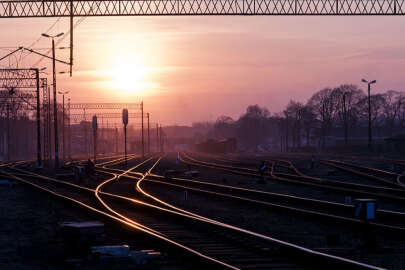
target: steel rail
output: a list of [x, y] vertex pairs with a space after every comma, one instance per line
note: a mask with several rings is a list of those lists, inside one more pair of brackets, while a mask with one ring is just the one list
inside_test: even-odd
[[[329, 166], [331, 166], [344, 171], [350, 172], [350, 173], [378, 181], [393, 187], [404, 187], [395, 182], [395, 181], [399, 176], [399, 174], [392, 172], [379, 169], [372, 168], [365, 166], [363, 166], [356, 164], [341, 161], [333, 160], [321, 160], [320, 162]], [[373, 175], [359, 171], [354, 169], [348, 168], [347, 167], [357, 168], [362, 170], [381, 174], [392, 177], [396, 178], [392, 181]]]
[[[31, 186], [48, 193], [56, 197], [73, 203], [79, 206], [81, 206], [92, 212], [96, 213], [102, 216], [142, 232], [171, 244], [181, 249], [189, 252], [199, 257], [207, 260], [212, 263], [219, 264], [224, 267], [235, 270], [240, 270], [240, 269], [224, 264], [219, 261], [205, 255], [195, 250], [183, 245], [164, 236], [159, 234], [157, 234], [150, 230], [136, 225], [131, 222], [121, 219], [104, 211], [100, 210], [82, 202], [74, 198], [63, 195], [47, 188], [30, 182], [9, 173], [4, 173], [11, 178], [15, 180]], [[371, 269], [383, 269], [381, 268], [368, 268]]]
[[[133, 220], [126, 217], [118, 212], [114, 210], [101, 198], [99, 193], [100, 193], [102, 187], [111, 182], [115, 180], [119, 181], [118, 180], [122, 176], [114, 173], [111, 173], [112, 177], [104, 181], [98, 185], [94, 191], [94, 194], [97, 199], [108, 211], [125, 220], [129, 222], [133, 222], [138, 226], [140, 226], [146, 228], [146, 227], [139, 223], [133, 221]], [[152, 157], [149, 157], [151, 158], [145, 160], [133, 167], [128, 170], [129, 171], [135, 169], [148, 161], [152, 159]], [[158, 232], [154, 230], [150, 230], [157, 234]], [[102, 167], [105, 168], [106, 164]]]
[[[208, 223], [213, 224], [240, 232], [266, 240], [271, 241], [296, 250], [309, 254], [322, 257], [337, 262], [345, 264], [350, 264], [355, 263], [351, 266], [360, 267], [368, 267], [369, 265], [361, 263], [344, 258], [316, 251], [283, 241], [273, 238], [241, 228], [201, 216], [196, 214], [174, 206], [168, 203], [158, 199], [158, 201], [164, 203], [164, 205], [174, 209], [174, 213], [194, 219]], [[137, 185], [137, 190], [142, 192], [142, 194], [152, 198], [157, 198], [147, 193], [141, 189], [138, 180]], [[143, 175], [145, 176], [149, 175], [152, 170], [160, 159]], [[170, 211], [172, 210], [166, 209], [164, 211]], [[186, 214], [191, 213], [192, 215]], [[375, 267], [374, 265], [370, 267]], [[121, 177], [125, 175], [123, 174]]]
[[[156, 183], [168, 186], [179, 188], [185, 190], [189, 190], [204, 194], [230, 199], [251, 203], [265, 207], [275, 208], [292, 212], [305, 215], [309, 215], [337, 221], [356, 225], [365, 224], [366, 222], [361, 220], [340, 215], [333, 214], [307, 209], [301, 207], [297, 207], [273, 203], [265, 201], [239, 196], [218, 192], [185, 186], [183, 185], [175, 184], [157, 180], [149, 180], [145, 181], [145, 183]], [[368, 224], [374, 227], [384, 229], [388, 229], [403, 233], [405, 232], [405, 227], [396, 226], [377, 222], [368, 222]], [[396, 217], [405, 218], [405, 213], [400, 213], [399, 215], [395, 215]], [[154, 198], [150, 193], [143, 192], [149, 197]], [[169, 206], [169, 203], [163, 202], [165, 206]], [[162, 200], [157, 200], [158, 202], [162, 202]], [[354, 208], [354, 207], [348, 207], [354, 209]], [[136, 188], [139, 190], [139, 187]]]
[[[401, 194], [405, 194], [404, 190], [380, 187], [336, 181], [306, 176], [298, 176], [289, 174], [272, 172], [272, 175], [263, 175], [264, 179], [283, 181], [281, 182], [287, 183], [310, 186], [342, 192], [360, 195], [371, 196], [377, 198], [381, 198], [403, 202], [405, 202], [405, 197]], [[246, 173], [245, 170], [255, 171], [247, 168], [240, 168], [221, 165], [200, 161], [190, 157], [184, 153], [182, 154], [190, 160], [186, 160], [180, 157], [180, 160], [190, 164], [224, 170], [236, 174], [257, 177], [263, 177], [259, 174], [255, 173]], [[392, 195], [394, 192], [402, 195], [400, 196]], [[303, 180], [309, 180], [307, 181], [301, 181]]]
[[402, 184], [401, 178], [405, 177], [405, 171], [402, 172], [402, 173], [397, 176], [396, 181], [399, 185], [405, 188], [405, 184], [403, 182]]
[[[350, 269], [384, 269], [379, 267], [374, 266], [358, 262], [348, 259], [316, 251], [283, 241], [260, 234], [223, 223], [218, 222], [210, 224], [218, 225], [222, 227], [245, 233], [280, 245], [293, 250], [321, 259], [326, 259], [337, 264], [353, 267]], [[133, 225], [129, 227], [139, 228], [138, 229], [156, 237], [167, 241], [175, 245], [211, 261], [216, 262], [217, 260], [211, 258], [170, 239], [156, 234], [143, 228], [137, 227], [134, 225], [118, 218], [107, 213], [109, 218], [110, 217], [125, 224]], [[174, 211], [153, 205], [137, 200], [104, 192], [102, 194], [141, 204], [163, 211], [197, 220], [198, 218]], [[85, 190], [92, 191], [92, 189], [87, 188], [64, 181], [54, 179], [32, 173], [29, 173], [44, 179]], [[74, 199], [73, 201], [88, 208], [90, 207]], [[105, 212], [95, 209], [99, 213], [103, 213]], [[199, 220], [208, 223], [211, 223], [206, 220]], [[32, 184], [27, 181], [22, 181], [28, 184]], [[17, 170], [24, 171], [20, 169], [12, 168]], [[239, 269], [232, 266], [232, 269]], [[33, 185], [43, 189], [37, 185]], [[70, 199], [62, 195], [62, 197]], [[52, 193], [56, 194], [48, 189]]]
[[[358, 219], [344, 217], [344, 216], [330, 214], [318, 211], [309, 210], [302, 207], [303, 204], [308, 205], [312, 208], [314, 207], [322, 210], [326, 207], [330, 209], [340, 211], [341, 213], [354, 212], [354, 206], [350, 205], [327, 201], [320, 200], [309, 198], [283, 194], [256, 190], [243, 188], [220, 184], [199, 181], [181, 178], [169, 178], [172, 180], [182, 183], [186, 183], [198, 187], [196, 188], [180, 184], [175, 184], [162, 181], [165, 177], [155, 174], [149, 174], [146, 182], [151, 182], [192, 190], [203, 193], [215, 195], [254, 203], [265, 206], [275, 207], [281, 209], [291, 210], [295, 212], [301, 212], [311, 214], [317, 216], [321, 216], [336, 219], [344, 218], [341, 220], [358, 223]], [[377, 216], [381, 217], [382, 220], [388, 218], [392, 220], [397, 220], [402, 219], [405, 223], [405, 213], [381, 209], [377, 209]], [[379, 226], [393, 229], [404, 230], [404, 228], [387, 224], [375, 222], [375, 226], [379, 227]], [[257, 199], [260, 196], [268, 197], [274, 200], [280, 201], [288, 205], [286, 205], [273, 203]], [[292, 207], [287, 204], [291, 203], [299, 205], [301, 207]], [[205, 188], [214, 188], [215, 191], [204, 189]], [[251, 197], [246, 197], [247, 194], [251, 194]], [[227, 193], [222, 193], [226, 190]], [[237, 195], [234, 193], [240, 193]]]

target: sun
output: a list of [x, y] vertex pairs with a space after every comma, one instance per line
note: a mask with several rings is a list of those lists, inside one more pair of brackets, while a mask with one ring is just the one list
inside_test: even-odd
[[110, 82], [111, 87], [115, 90], [118, 90], [122, 93], [129, 95], [134, 94], [138, 94], [148, 88], [148, 84], [145, 80], [148, 72], [147, 68], [138, 61], [134, 59], [128, 59], [124, 60], [118, 61], [109, 72], [111, 77]]

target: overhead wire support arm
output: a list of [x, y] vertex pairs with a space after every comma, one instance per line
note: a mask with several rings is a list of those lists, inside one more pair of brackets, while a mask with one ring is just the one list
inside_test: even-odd
[[15, 50], [0, 58], [0, 62], [1, 61], [6, 58], [19, 51], [23, 49], [23, 47], [19, 47], [19, 48]]
[[[43, 57], [50, 58], [48, 59], [53, 59], [53, 58], [47, 55], [40, 53], [28, 48], [23, 48], [23, 49], [35, 54], [39, 55]], [[55, 59], [56, 62], [62, 63], [67, 65], [71, 65], [71, 64], [62, 60]]]

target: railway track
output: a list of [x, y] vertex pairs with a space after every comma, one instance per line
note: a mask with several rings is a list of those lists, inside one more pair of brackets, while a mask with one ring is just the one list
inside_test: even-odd
[[[290, 263], [281, 253], [280, 255], [277, 247], [277, 258], [272, 257], [275, 255], [269, 257], [269, 251], [274, 250], [274, 242], [269, 245], [270, 238], [266, 236], [258, 234], [236, 227], [215, 221], [167, 204], [156, 198], [159, 203], [169, 206], [175, 212], [192, 219], [196, 219], [210, 225], [220, 226], [221, 230], [216, 227], [214, 231], [216, 236], [210, 235], [210, 239], [204, 239], [207, 237], [205, 229], [203, 235], [206, 236], [202, 239], [198, 239], [202, 235], [194, 230], [202, 224], [197, 227], [193, 226], [194, 229], [191, 233], [188, 228], [186, 231], [180, 231], [177, 226], [173, 227], [173, 224], [162, 224], [162, 221], [157, 222], [154, 215], [142, 218], [142, 220], [147, 220], [148, 227], [152, 228], [156, 231], [162, 231], [161, 227], [164, 227], [163, 234], [169, 235], [191, 247], [199, 250], [203, 250], [203, 253], [218, 258], [227, 264], [235, 266], [239, 269], [277, 269], [281, 268], [291, 269], [295, 269], [296, 265]], [[133, 176], [129, 177], [137, 179], [137, 190], [150, 197], [153, 197], [143, 191], [140, 184], [151, 171], [160, 159], [158, 159], [154, 165], [139, 179]], [[105, 185], [110, 183], [118, 177], [124, 177], [129, 170], [119, 175], [114, 175], [114, 179], [107, 180], [98, 187], [98, 192]], [[243, 234], [242, 239], [240, 235], [234, 235], [235, 231], [239, 234]], [[255, 239], [250, 239], [253, 235]], [[231, 234], [229, 229], [233, 230]], [[246, 251], [247, 247], [250, 252]], [[225, 228], [225, 232], [221, 231]], [[262, 240], [266, 240], [264, 244]], [[109, 207], [111, 206], [104, 202]], [[213, 232], [207, 228], [208, 231]]]
[[321, 160], [321, 163], [325, 164], [344, 171], [370, 179], [374, 180], [385, 185], [397, 188], [405, 188], [405, 186], [402, 182], [401, 178], [405, 177], [403, 173], [399, 174], [394, 172], [380, 169], [373, 168], [357, 164], [345, 161], [333, 160]]
[[361, 196], [365, 196], [369, 198], [382, 199], [395, 202], [405, 203], [405, 190], [398, 188], [376, 186], [344, 182], [335, 180], [324, 179], [303, 175], [292, 174], [290, 173], [275, 172], [274, 166], [271, 166], [271, 171], [262, 175], [256, 170], [249, 168], [239, 167], [203, 161], [198, 160], [185, 153], [180, 153], [179, 157], [181, 161], [187, 164], [223, 170], [231, 173], [258, 178], [263, 177], [264, 179], [275, 180], [296, 185], [300, 185], [325, 189], [347, 195]]
[[[315, 217], [321, 219], [325, 219], [357, 226], [364, 226], [364, 221], [354, 218], [355, 206], [333, 202], [302, 197], [269, 192], [212, 183], [180, 178], [170, 178], [169, 180], [163, 176], [155, 174], [151, 174], [147, 176], [145, 184], [149, 184], [163, 186], [174, 189], [186, 190], [206, 195], [230, 200], [239, 201], [265, 208], [278, 210], [282, 212], [289, 212], [296, 214]], [[405, 213], [381, 209], [377, 209], [377, 221], [368, 223], [376, 228], [401, 232], [405, 232]]]
[[[2, 168], [0, 172], [3, 175], [26, 184], [78, 206], [83, 207], [89, 211], [124, 225], [175, 246], [179, 249], [194, 255], [199, 260], [203, 259], [215, 269], [322, 269], [326, 267], [334, 269], [341, 269], [345, 267], [352, 269], [383, 269], [380, 268], [312, 250], [240, 228], [198, 216], [194, 214], [188, 214], [181, 210], [170, 209], [131, 198], [103, 191], [106, 185], [119, 184], [119, 179], [138, 167], [138, 165], [118, 174], [114, 171], [108, 172], [105, 166], [104, 173], [111, 176], [94, 189], [36, 174], [14, 166]], [[153, 166], [146, 173], [142, 173], [141, 179], [149, 175]], [[157, 159], [156, 164], [161, 159]]]

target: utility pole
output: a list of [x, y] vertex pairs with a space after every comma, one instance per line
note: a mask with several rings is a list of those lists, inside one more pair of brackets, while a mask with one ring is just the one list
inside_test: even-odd
[[97, 161], [96, 156], [97, 158], [97, 127], [98, 129], [97, 121], [97, 117], [95, 114], [92, 119], [93, 134], [94, 140], [93, 147], [94, 145], [94, 163], [95, 165]]
[[56, 83], [55, 58], [55, 47], [54, 40], [52, 37], [52, 49], [53, 65], [52, 63], [53, 69], [53, 86], [54, 106], [54, 129], [55, 157], [55, 169], [59, 167], [59, 162], [58, 143], [58, 133], [57, 114], [58, 114], [57, 107], [56, 87]]
[[70, 3], [70, 77], [72, 77], [72, 73], [73, 59], [73, 33], [74, 29], [73, 22], [73, 13], [74, 15], [73, 6], [73, 0], [71, 0]]
[[286, 145], [285, 143], [286, 147], [286, 152], [289, 152], [289, 114], [286, 114]]
[[87, 156], [88, 154], [88, 150], [87, 135], [87, 131], [86, 114], [86, 110], [87, 109], [83, 108], [83, 117], [84, 121], [83, 122], [84, 136], [84, 140], [85, 154], [87, 151]]
[[147, 121], [148, 119], [147, 126], [148, 130], [147, 134], [148, 138], [148, 155], [150, 155], [150, 115], [151, 114], [147, 113]]
[[164, 152], [163, 143], [163, 136], [162, 127], [160, 124], [160, 133], [159, 131], [160, 135], [160, 152], [164, 153], [162, 152]]
[[10, 151], [11, 153], [10, 148], [11, 144], [10, 143], [10, 105], [8, 101], [7, 106], [7, 161], [10, 161]]
[[101, 118], [102, 117], [101, 130], [100, 129], [101, 133], [101, 137], [100, 135], [101, 139], [101, 143], [102, 141], [100, 149], [100, 153], [101, 153], [105, 152], [103, 150], [104, 146], [103, 148], [104, 134], [104, 128], [103, 130], [104, 126], [104, 123], [103, 118], [104, 118], [102, 114]]
[[159, 144], [160, 146], [159, 139], [159, 131], [158, 122], [156, 125], [156, 150], [158, 153], [160, 148]]
[[65, 102], [64, 96], [70, 92], [68, 91], [63, 91], [65, 92], [58, 91], [58, 93], [62, 95], [63, 99], [62, 108], [62, 141], [63, 157], [63, 161], [65, 161], [66, 154], [66, 150], [65, 133]]
[[70, 117], [70, 98], [68, 98], [68, 155], [69, 159], [72, 159], [71, 154], [71, 134]]
[[348, 132], [347, 117], [346, 100], [346, 93], [348, 92], [344, 92], [343, 95], [343, 111], [344, 131], [345, 143], [346, 147], [348, 143]]
[[[37, 98], [36, 96], [37, 106], [37, 110], [36, 114], [37, 120], [37, 161], [39, 168], [42, 164], [41, 155], [41, 134], [40, 111], [40, 97], [39, 74], [39, 70], [37, 67], [35, 70], [34, 68], [36, 75], [36, 92]], [[45, 88], [44, 91], [46, 91]]]
[[144, 157], [145, 150], [144, 147], [144, 117], [143, 104], [143, 100], [141, 103], [141, 111], [142, 127], [142, 157]]
[[50, 160], [49, 162], [51, 162], [52, 158], [52, 151], [51, 134], [52, 136], [51, 127], [51, 99], [50, 92], [50, 88], [48, 85], [47, 89], [48, 93], [48, 124], [47, 128], [48, 136], [48, 142], [45, 143], [48, 143], [49, 153], [48, 152]]
[[128, 111], [127, 109], [123, 109], [122, 113], [122, 117], [124, 126], [124, 144], [125, 162], [125, 166], [127, 166], [127, 133], [128, 115]]
[[55, 46], [54, 39], [55, 37], [59, 37], [63, 35], [63, 33], [60, 33], [54, 36], [51, 36], [47, 34], [43, 33], [42, 36], [50, 38], [52, 38], [52, 53], [53, 81], [53, 87], [54, 107], [54, 133], [55, 139], [54, 137], [55, 143], [55, 169], [59, 167], [59, 162], [58, 141], [58, 132], [57, 115], [57, 111], [56, 82], [56, 73], [55, 60], [56, 62], [55, 53]]
[[371, 152], [372, 150], [372, 135], [371, 118], [371, 100], [370, 96], [371, 84], [377, 83], [376, 82], [376, 80], [375, 80], [368, 82], [367, 80], [363, 79], [362, 78], [362, 82], [366, 83], [368, 86], [368, 148]]
[[118, 153], [118, 129], [115, 123], [115, 152]]

